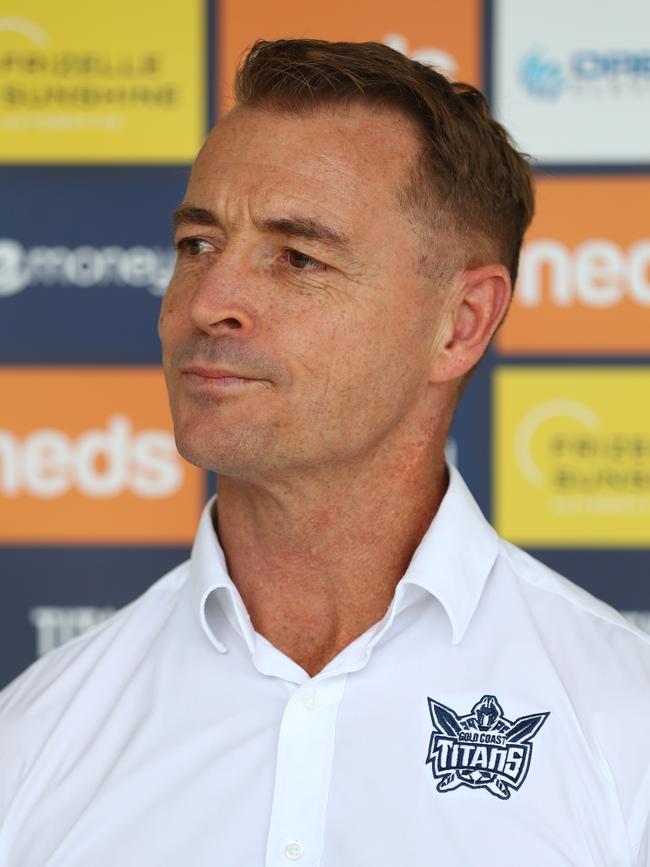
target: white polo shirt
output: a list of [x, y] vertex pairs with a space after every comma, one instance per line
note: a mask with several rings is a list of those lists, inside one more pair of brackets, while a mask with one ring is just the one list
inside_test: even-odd
[[7, 867], [284, 867], [290, 864], [330, 867], [649, 867], [647, 826], [650, 803], [650, 642], [611, 609], [501, 539], [486, 522], [457, 472], [452, 469], [449, 490], [397, 588], [385, 617], [346, 648], [313, 679], [254, 630], [231, 579], [206, 505], [191, 557], [105, 623], [39, 660], [0, 695], [0, 866]]

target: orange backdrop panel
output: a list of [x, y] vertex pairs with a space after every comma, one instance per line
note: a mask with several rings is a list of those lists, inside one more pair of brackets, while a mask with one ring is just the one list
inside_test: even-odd
[[[510, 311], [497, 339], [497, 348], [506, 353], [575, 354], [647, 354], [650, 350], [650, 229], [647, 216], [650, 206], [650, 177], [610, 177], [539, 178], [537, 182], [537, 212], [524, 246], [517, 287]], [[535, 247], [546, 252], [536, 257]]]
[[180, 458], [175, 449], [163, 376], [158, 368], [105, 367], [69, 368], [7, 367], [0, 371], [0, 405], [6, 408], [0, 426], [0, 541], [12, 544], [130, 544], [185, 545], [192, 540], [205, 495], [205, 481], [203, 473]]
[[476, 84], [480, 84], [481, 64], [481, 12], [478, 0], [456, 0], [452, 3], [442, 1], [424, 3], [414, 0], [398, 4], [373, 0], [359, 0], [353, 3], [340, 0], [324, 3], [306, 3], [302, 0], [250, 0], [244, 9], [238, 0], [224, 0], [219, 4], [220, 14], [218, 39], [220, 108], [227, 109], [231, 103], [231, 89], [234, 73], [244, 51], [257, 39], [300, 38], [305, 37], [339, 41], [386, 41], [393, 37], [400, 39], [406, 54], [437, 50], [451, 54], [457, 68], [454, 78]]

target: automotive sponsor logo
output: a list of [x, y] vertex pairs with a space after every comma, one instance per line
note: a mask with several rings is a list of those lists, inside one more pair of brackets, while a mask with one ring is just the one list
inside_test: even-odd
[[121, 286], [141, 288], [156, 296], [163, 296], [174, 268], [175, 249], [136, 245], [126, 248], [114, 245], [99, 247], [86, 244], [73, 247], [40, 245], [27, 247], [15, 239], [0, 239], [0, 298], [14, 295], [26, 289], [37, 286], [70, 286], [82, 289], [109, 286]]
[[506, 718], [496, 696], [484, 695], [474, 706], [469, 714], [459, 717], [454, 710], [429, 697], [428, 701], [433, 730], [430, 740], [426, 763], [430, 765], [438, 792], [449, 792], [459, 788], [483, 789], [501, 800], [509, 799], [512, 791], [520, 788], [529, 772], [533, 749], [531, 742], [549, 716], [548, 712], [525, 716], [512, 721]]
[[0, 540], [10, 543], [77, 544], [188, 544], [193, 537], [204, 496], [203, 473], [183, 461], [175, 448], [162, 372], [157, 368], [6, 368], [0, 372], [0, 398], [5, 406], [13, 406], [11, 427], [0, 427]]
[[643, 177], [611, 178], [539, 179], [537, 187], [538, 200], [537, 213], [522, 250], [518, 279], [510, 310], [496, 340], [496, 347], [503, 352], [527, 353], [647, 354], [650, 348], [650, 236], [643, 214], [650, 203], [650, 179]]
[[632, 95], [645, 99], [650, 91], [650, 46], [645, 50], [635, 50], [583, 48], [571, 51], [562, 57], [552, 56], [544, 47], [536, 46], [528, 50], [519, 62], [519, 81], [529, 95], [546, 100], [557, 100], [564, 96], [571, 95], [585, 97], [607, 97], [619, 95], [623, 90]]
[[184, 161], [193, 158], [204, 130], [202, 76], [204, 69], [203, 4], [198, 0], [187, 0], [180, 17], [173, 6], [145, 1], [135, 4], [120, 0], [105, 5], [75, 7], [72, 15], [44, 0], [25, 0], [20, 5], [21, 16], [0, 16], [0, 68], [4, 85], [0, 91], [0, 159], [11, 162], [67, 162]]
[[105, 620], [116, 610], [111, 607], [83, 606], [36, 606], [29, 609], [28, 615], [29, 619], [35, 631], [35, 652], [38, 657], [56, 648]]
[[650, 410], [645, 399], [650, 387], [650, 370], [643, 368], [508, 368], [497, 370], [495, 377], [494, 521], [499, 532], [512, 541], [531, 546], [582, 547], [649, 546], [648, 525], [650, 518]]
[[433, 16], [427, 5], [407, 4], [397, 8], [392, 3], [363, 0], [353, 4], [338, 0], [334, 0], [323, 6], [301, 3], [296, 0], [278, 0], [273, 4], [252, 0], [247, 7], [247, 14], [243, 16], [236, 0], [225, 0], [221, 3], [217, 35], [219, 50], [219, 110], [226, 110], [232, 103], [231, 89], [234, 72], [243, 53], [258, 38], [268, 39], [308, 37], [338, 41], [373, 41], [382, 42], [416, 60], [435, 67], [449, 77], [478, 84], [481, 75], [480, 60], [481, 4], [475, 0], [459, 0], [452, 6], [438, 5]]

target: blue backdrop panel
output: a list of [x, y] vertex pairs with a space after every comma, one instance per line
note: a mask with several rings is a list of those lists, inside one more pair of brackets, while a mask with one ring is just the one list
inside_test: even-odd
[[173, 262], [171, 214], [184, 195], [188, 171], [185, 167], [25, 168], [2, 168], [0, 172], [3, 206], [0, 212], [0, 362], [13, 364], [56, 363], [155, 363], [161, 359], [155, 321]]
[[126, 604], [146, 590], [152, 583], [188, 556], [189, 548], [135, 548], [131, 549], [109, 548], [16, 548], [4, 548], [2, 557], [3, 603], [0, 607], [0, 634], [3, 651], [0, 655], [0, 688], [34, 660], [39, 649], [38, 609], [47, 608], [55, 622], [62, 609], [88, 606], [93, 609], [118, 608]]

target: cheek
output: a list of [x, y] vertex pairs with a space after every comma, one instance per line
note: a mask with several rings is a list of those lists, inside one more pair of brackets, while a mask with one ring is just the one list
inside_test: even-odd
[[331, 323], [317, 335], [312, 333], [312, 339], [305, 347], [307, 354], [305, 360], [318, 375], [319, 387], [316, 397], [323, 407], [337, 403], [350, 407], [355, 406], [360, 410], [362, 402], [370, 400], [381, 390], [380, 380], [383, 376], [387, 356], [395, 355], [391, 347], [395, 338], [383, 322], [378, 322], [366, 315], [352, 318], [342, 317]]
[[161, 341], [165, 342], [171, 338], [175, 330], [178, 330], [183, 318], [183, 306], [180, 295], [177, 288], [171, 283], [162, 301], [158, 322], [158, 331]]
[[396, 405], [409, 400], [426, 379], [429, 339], [426, 325], [416, 312], [410, 312], [403, 306], [399, 306], [364, 330], [358, 349], [358, 374], [365, 379], [369, 398], [388, 405]]
[[161, 317], [167, 317], [177, 308], [182, 291], [177, 275], [174, 273], [162, 299], [161, 310]]

